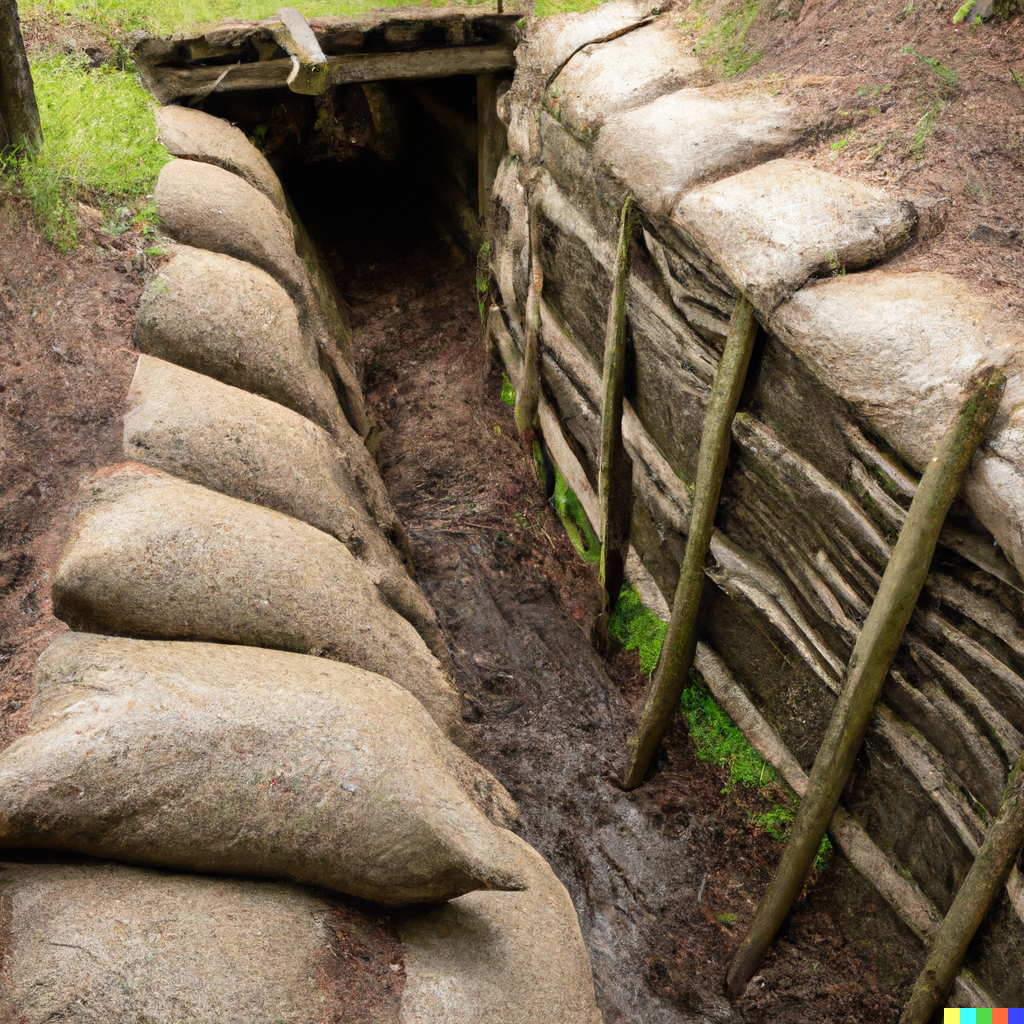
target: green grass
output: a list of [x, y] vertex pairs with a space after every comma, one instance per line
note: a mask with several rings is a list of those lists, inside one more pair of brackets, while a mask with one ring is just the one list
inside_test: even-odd
[[32, 70], [45, 143], [36, 156], [17, 159], [7, 168], [14, 173], [14, 185], [30, 200], [45, 237], [66, 252], [77, 244], [76, 204], [81, 200], [101, 208], [111, 229], [117, 231], [140, 221], [149, 226], [153, 219], [152, 206], [141, 201], [151, 190], [160, 168], [170, 157], [157, 142], [152, 100], [129, 70], [123, 71], [111, 65], [89, 70], [84, 58], [52, 57], [33, 62]]
[[959, 75], [955, 70], [945, 67], [935, 58], [925, 56], [909, 45], [905, 45], [901, 51], [914, 57], [936, 75], [944, 86], [952, 87], [959, 84]]
[[715, 15], [707, 10], [708, 0], [691, 0], [688, 18], [681, 23], [681, 29], [697, 34], [695, 50], [707, 66], [719, 70], [725, 79], [736, 77], [754, 66], [761, 58], [763, 51], [755, 50], [747, 41], [747, 33], [754, 20], [762, 11], [764, 0], [732, 0], [722, 14]]
[[[701, 760], [727, 772], [728, 780], [722, 792], [728, 794], [738, 785], [758, 790], [774, 802], [766, 812], [750, 814], [751, 825], [781, 842], [786, 842], [799, 800], [784, 784], [773, 767], [752, 747], [729, 716], [717, 703], [699, 674], [692, 670], [682, 696], [680, 706], [696, 756]], [[623, 589], [609, 619], [608, 634], [628, 650], [638, 650], [641, 670], [649, 676], [656, 669], [668, 624], [644, 607], [635, 586]], [[823, 840], [814, 864], [814, 874], [819, 875], [825, 868], [832, 848], [827, 836]]]
[[533, 12], [537, 17], [545, 17], [556, 14], [585, 11], [600, 5], [605, 0], [536, 0]]
[[[124, 0], [24, 0], [20, 5], [22, 19], [27, 19], [44, 15], [73, 18], [93, 24], [112, 38], [121, 38], [125, 33], [140, 29], [165, 35], [180, 29], [210, 24], [229, 19], [259, 20], [275, 14], [281, 3], [275, 0]], [[306, 0], [298, 6], [306, 17], [333, 15], [351, 15], [373, 9], [407, 5], [409, 0]], [[473, 6], [472, 0], [462, 0], [461, 6]]]

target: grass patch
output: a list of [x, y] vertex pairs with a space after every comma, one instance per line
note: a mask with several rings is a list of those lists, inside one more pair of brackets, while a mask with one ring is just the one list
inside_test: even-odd
[[18, 188], [31, 202], [45, 237], [65, 252], [77, 245], [77, 201], [85, 201], [102, 208], [110, 230], [116, 233], [134, 224], [152, 228], [154, 224], [153, 207], [141, 201], [152, 189], [157, 173], [170, 156], [156, 140], [152, 98], [141, 88], [130, 69], [123, 71], [111, 65], [90, 70], [84, 57], [53, 57], [35, 62], [32, 68], [44, 139], [40, 152], [33, 158], [23, 157], [8, 164]]
[[935, 58], [925, 56], [909, 45], [905, 45], [901, 51], [914, 57], [936, 75], [944, 86], [952, 87], [959, 84], [959, 75], [955, 70], [945, 67]]
[[916, 124], [911, 149], [914, 158], [919, 161], [923, 158], [927, 142], [934, 132], [936, 124], [945, 106], [940, 100], [936, 100], [928, 108]]
[[708, 0], [691, 0], [688, 18], [679, 24], [681, 28], [696, 35], [695, 51], [709, 67], [718, 69], [724, 78], [729, 79], [739, 75], [753, 67], [761, 58], [763, 51], [754, 49], [748, 44], [747, 33], [754, 20], [762, 11], [764, 0], [731, 0], [723, 13], [716, 15], [706, 9]]
[[642, 604], [639, 593], [634, 586], [623, 587], [608, 620], [608, 634], [626, 649], [638, 651], [641, 670], [650, 677], [656, 669], [668, 625]]
[[533, 12], [536, 17], [545, 17], [556, 14], [585, 11], [600, 5], [605, 0], [537, 0]]
[[[210, 24], [229, 19], [258, 20], [273, 16], [281, 4], [276, 0], [124, 0], [24, 0], [20, 5], [22, 20], [43, 16], [69, 17], [92, 24], [112, 38], [121, 38], [128, 32], [141, 29], [157, 34], [168, 34], [177, 30]], [[351, 15], [377, 8], [403, 6], [409, 0], [306, 0], [300, 7], [306, 18], [331, 15]], [[461, 0], [460, 6], [474, 6], [473, 0]]]
[[[738, 785], [756, 789], [775, 802], [767, 811], [750, 814], [751, 825], [781, 842], [787, 841], [799, 800], [778, 776], [776, 771], [750, 744], [726, 712], [717, 703], [699, 673], [692, 671], [681, 699], [680, 711], [685, 719], [695, 754], [700, 759], [728, 772], [728, 781], [722, 792], [728, 794]], [[608, 634], [628, 650], [638, 650], [641, 670], [650, 676], [656, 669], [668, 625], [643, 606], [637, 589], [631, 586], [623, 589], [609, 619]], [[813, 877], [820, 875], [826, 868], [832, 845], [826, 835], [823, 839], [814, 863]]]

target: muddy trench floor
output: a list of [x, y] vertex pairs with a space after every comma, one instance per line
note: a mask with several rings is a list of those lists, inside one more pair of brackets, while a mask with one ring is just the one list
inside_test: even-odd
[[[499, 777], [521, 804], [524, 836], [548, 859], [573, 896], [593, 964], [599, 1000], [607, 1023], [666, 1024], [679, 1021], [866, 1022], [895, 1020], [899, 998], [921, 964], [903, 960], [879, 901], [838, 857], [794, 914], [757, 980], [733, 1008], [719, 994], [724, 970], [780, 853], [780, 843], [751, 825], [751, 815], [771, 807], [771, 800], [739, 786], [726, 794], [727, 773], [697, 760], [679, 722], [669, 737], [652, 781], [628, 796], [615, 786], [624, 742], [645, 683], [634, 654], [616, 650], [606, 664], [592, 651], [586, 635], [599, 598], [594, 577], [576, 556], [516, 439], [511, 410], [500, 401], [501, 377], [485, 356], [470, 263], [441, 241], [396, 243], [394, 232], [368, 233], [355, 251], [332, 253], [352, 314], [368, 398], [383, 427], [380, 468], [413, 540], [421, 583], [438, 612], [454, 654], [466, 721], [481, 761]], [[135, 359], [131, 336], [143, 280], [138, 258], [142, 239], [85, 232], [81, 249], [63, 258], [43, 242], [23, 205], [8, 198], [0, 217], [0, 554], [0, 749], [27, 729], [36, 658], [65, 626], [52, 616], [49, 576], [72, 526], [71, 508], [79, 482], [97, 468], [121, 460], [121, 419]], [[864, 918], [878, 918], [868, 943]]]
[[[419, 579], [439, 615], [454, 657], [466, 721], [480, 759], [516, 797], [523, 814], [523, 836], [547, 858], [573, 897], [593, 964], [598, 996], [607, 1024], [684, 1021], [860, 1022], [896, 1020], [899, 995], [920, 966], [887, 954], [897, 936], [884, 934], [880, 901], [838, 856], [798, 909], [745, 998], [733, 1007], [719, 994], [724, 972], [782, 848], [750, 822], [773, 803], [755, 790], [728, 787], [728, 773], [696, 759], [684, 724], [677, 720], [651, 781], [631, 795], [617, 788], [625, 742], [647, 682], [635, 653], [616, 648], [606, 663], [593, 651], [587, 635], [600, 601], [595, 573], [581, 562], [545, 497], [516, 432], [511, 409], [501, 401], [502, 377], [486, 355], [469, 262], [449, 244], [428, 238], [407, 248], [379, 238], [356, 261], [334, 252], [336, 269], [348, 301], [369, 404], [382, 426], [379, 469], [413, 540]], [[852, 918], [879, 916], [878, 946], [865, 951], [863, 934], [846, 938]]]

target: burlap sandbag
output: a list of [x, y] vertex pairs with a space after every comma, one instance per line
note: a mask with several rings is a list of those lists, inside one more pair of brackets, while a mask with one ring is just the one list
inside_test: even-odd
[[287, 212], [285, 196], [277, 176], [264, 156], [249, 140], [242, 131], [225, 120], [187, 106], [172, 105], [156, 108], [155, 115], [159, 140], [173, 156], [214, 164], [240, 177], [262, 193], [282, 212]]
[[401, 1003], [400, 1024], [601, 1024], [602, 1018], [596, 1002], [589, 960], [570, 895], [541, 856], [519, 837], [503, 832], [505, 844], [523, 855], [526, 890], [513, 893], [472, 893], [435, 909], [415, 911], [396, 920], [406, 959], [406, 980]]
[[124, 446], [125, 456], [230, 496], [280, 511], [317, 527], [342, 541], [363, 566], [386, 603], [412, 623], [442, 664], [449, 664], [449, 654], [432, 608], [405, 568], [402, 557], [384, 534], [394, 537], [400, 524], [381, 482], [357, 437], [347, 449], [339, 449], [324, 431], [305, 418], [277, 404], [164, 361], [143, 355], [139, 360], [128, 396], [129, 408], [125, 417]]
[[[0, 949], [5, 950], [0, 978], [0, 1021], [8, 1024], [269, 1024], [274, 1021], [300, 1024], [397, 1024], [402, 980], [400, 945], [372, 908], [364, 910], [343, 899], [294, 885], [169, 873], [75, 858], [75, 863], [0, 863]], [[373, 939], [366, 955], [364, 937]]]
[[295, 251], [292, 222], [264, 194], [237, 175], [214, 165], [194, 160], [178, 159], [165, 164], [159, 174], [154, 194], [154, 200], [162, 231], [182, 244], [229, 255], [265, 270], [294, 297], [303, 296], [309, 288], [302, 263]]
[[351, 358], [351, 350], [346, 329], [330, 311], [322, 307], [317, 292], [318, 260], [307, 251], [310, 273], [296, 250], [296, 228], [290, 217], [278, 210], [266, 196], [241, 177], [212, 164], [189, 159], [172, 161], [162, 167], [153, 197], [163, 232], [185, 245], [230, 256], [262, 269], [281, 285], [298, 306], [300, 325], [313, 338], [349, 421], [360, 436], [366, 437], [371, 427]]
[[451, 681], [410, 623], [384, 604], [364, 569], [336, 538], [289, 516], [194, 485], [147, 467], [129, 464], [103, 470], [82, 484], [76, 525], [53, 574], [52, 589], [55, 614], [77, 630], [154, 638], [212, 640], [322, 655], [391, 677], [417, 697], [446, 732], [455, 736], [461, 731], [460, 701]]
[[186, 246], [173, 246], [143, 291], [134, 337], [141, 351], [165, 359], [279, 403], [313, 420], [330, 432], [341, 443], [355, 435], [345, 421], [337, 397], [319, 364], [316, 346], [311, 337], [300, 329], [296, 307], [285, 291], [265, 271], [231, 257]]
[[299, 655], [224, 645], [142, 641], [65, 633], [41, 657], [30, 731], [0, 754], [0, 846], [64, 850], [161, 867], [267, 876], [309, 883], [389, 905], [435, 902], [480, 889], [519, 889], [521, 856], [479, 809], [466, 790], [488, 790], [502, 810], [512, 803], [496, 781], [447, 740], [417, 701], [392, 681], [349, 666]]

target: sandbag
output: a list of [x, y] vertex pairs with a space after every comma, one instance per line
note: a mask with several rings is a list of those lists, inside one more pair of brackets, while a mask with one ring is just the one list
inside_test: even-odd
[[602, 1018], [596, 1003], [589, 959], [570, 896], [542, 857], [517, 836], [505, 832], [504, 842], [523, 853], [526, 890], [513, 893], [473, 893], [434, 909], [417, 911], [398, 921], [398, 932], [405, 950], [406, 979], [401, 1002], [401, 1024], [601, 1024]]
[[417, 700], [390, 680], [353, 667], [299, 655], [223, 645], [156, 642], [65, 633], [41, 656], [30, 730], [0, 755], [0, 846], [68, 851], [160, 867], [266, 876], [313, 884], [388, 905], [435, 902], [480, 889], [521, 888], [518, 865], [522, 859], [466, 792], [479, 780], [500, 810], [515, 806], [499, 784], [444, 738]]
[[0, 948], [5, 950], [0, 978], [0, 1020], [7, 1024], [141, 1024], [252, 1024], [276, 1021], [303, 1024], [396, 1024], [403, 976], [401, 946], [381, 914], [297, 886], [166, 873], [84, 860], [78, 863], [0, 863]]
[[308, 287], [303, 266], [295, 251], [292, 223], [265, 195], [239, 176], [215, 165], [194, 160], [175, 159], [164, 165], [159, 174], [154, 193], [154, 201], [162, 232], [180, 242], [194, 247], [228, 255], [261, 268], [273, 277], [294, 297], [304, 294]]
[[230, 496], [271, 508], [308, 523], [341, 540], [362, 565], [387, 604], [411, 622], [443, 665], [450, 657], [433, 610], [408, 573], [402, 559], [384, 535], [400, 536], [401, 524], [362, 443], [354, 438], [347, 449], [339, 449], [323, 430], [305, 418], [277, 404], [167, 362], [144, 355], [139, 360], [129, 393], [124, 432], [125, 456]]
[[141, 351], [178, 364], [279, 403], [315, 421], [343, 445], [356, 436], [344, 418], [337, 397], [319, 363], [316, 346], [311, 337], [301, 330], [295, 305], [284, 290], [266, 272], [231, 257], [185, 246], [172, 246], [157, 272], [148, 279], [140, 304], [134, 339]]
[[210, 640], [318, 654], [388, 676], [414, 694], [450, 736], [461, 730], [460, 701], [451, 681], [410, 623], [383, 603], [367, 573], [342, 543], [324, 532], [288, 516], [189, 483], [147, 467], [129, 464], [103, 470], [82, 484], [76, 525], [53, 573], [52, 590], [55, 614], [77, 630], [154, 638]]
[[286, 202], [283, 190], [277, 176], [264, 156], [248, 139], [243, 132], [225, 120], [188, 106], [171, 105], [159, 107], [154, 111], [159, 140], [173, 156], [214, 164], [240, 177], [266, 196], [279, 211], [286, 212]]

